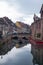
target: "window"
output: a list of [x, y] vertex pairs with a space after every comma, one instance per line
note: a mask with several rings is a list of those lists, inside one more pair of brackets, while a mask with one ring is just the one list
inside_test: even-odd
[[41, 36], [41, 34], [39, 33], [37, 33], [37, 38], [40, 38]]

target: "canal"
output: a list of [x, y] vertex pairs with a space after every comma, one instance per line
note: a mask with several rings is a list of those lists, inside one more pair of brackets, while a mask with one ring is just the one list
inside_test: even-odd
[[[32, 45], [32, 44], [30, 44], [29, 42], [27, 43], [24, 42], [24, 43], [22, 43], [20, 44], [20, 43], [18, 43], [18, 41], [16, 40], [17, 41], [16, 44], [14, 44], [15, 40], [12, 41], [12, 42], [9, 42], [13, 44], [13, 47], [11, 47], [11, 45], [8, 45], [8, 46], [4, 45], [1, 48], [4, 46], [6, 48], [0, 49], [0, 65], [43, 65], [43, 46], [42, 45], [40, 46], [40, 45], [38, 46], [37, 45]], [[9, 47], [8, 46], [10, 46], [11, 48], [10, 49], [8, 49]], [[5, 46], [6, 46], [6, 47]]]

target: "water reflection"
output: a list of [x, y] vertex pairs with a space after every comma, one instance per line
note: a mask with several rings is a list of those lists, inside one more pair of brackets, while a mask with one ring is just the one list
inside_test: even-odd
[[[20, 44], [20, 43], [16, 43], [19, 42], [17, 40], [16, 41], [12, 40], [12, 46], [10, 48], [12, 48], [12, 49], [10, 49], [10, 52], [9, 49], [8, 49], [10, 45], [10, 42], [9, 45], [7, 47], [5, 47], [5, 49], [3, 49], [3, 51], [5, 55], [4, 55], [1, 53], [1, 56], [0, 56], [0, 65], [34, 65], [32, 64], [32, 54], [30, 52], [31, 51], [31, 45], [30, 44], [25, 42], [26, 40], [23, 43]], [[8, 50], [7, 53], [5, 53], [6, 48]], [[9, 43], [6, 43], [6, 45], [3, 46], [6, 46]], [[15, 42], [15, 45], [14, 42]], [[12, 47], [12, 46], [14, 46]], [[2, 47], [3, 48], [3, 47]], [[2, 51], [1, 52], [2, 52]], [[9, 52], [8, 51], [9, 51]]]
[[43, 65], [43, 45], [36, 45], [38, 44], [34, 45], [29, 43], [29, 41], [25, 40], [12, 40], [6, 43], [3, 43], [3, 45], [0, 45], [0, 65]]
[[38, 65], [43, 65], [43, 45], [39, 45], [35, 44], [37, 45], [31, 45], [31, 52], [33, 56], [33, 60], [31, 61], [33, 61], [33, 65], [37, 64]]
[[4, 43], [0, 45], [0, 55], [4, 55], [10, 51], [11, 51], [11, 50], [15, 45], [16, 48], [20, 48], [28, 44], [29, 42], [25, 40], [13, 40], [15, 39], [11, 40], [8, 42]]

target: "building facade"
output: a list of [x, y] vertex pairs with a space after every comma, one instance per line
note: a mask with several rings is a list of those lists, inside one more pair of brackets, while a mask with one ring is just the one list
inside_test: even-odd
[[8, 33], [12, 33], [13, 32], [13, 28], [14, 28], [12, 24], [11, 26], [12, 23], [10, 22], [12, 22], [9, 18], [5, 17], [1, 18], [0, 19], [0, 39], [2, 35], [2, 37], [5, 37]]
[[31, 37], [36, 40], [43, 40], [43, 3], [40, 11], [40, 18], [34, 14], [34, 19], [33, 17], [34, 21], [31, 25], [30, 28], [31, 26], [31, 30], [32, 32]]

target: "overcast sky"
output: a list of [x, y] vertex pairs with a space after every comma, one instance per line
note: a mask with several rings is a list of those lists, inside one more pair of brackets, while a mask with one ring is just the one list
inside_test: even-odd
[[33, 21], [34, 12], [35, 13], [39, 16], [40, 9], [43, 3], [43, 0], [0, 0], [0, 17], [2, 17], [6, 16], [10, 18], [13, 22], [14, 22], [18, 21], [16, 20], [21, 21], [30, 25]]

